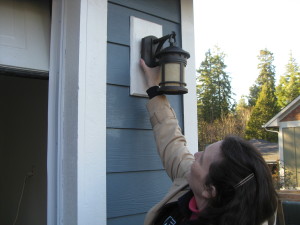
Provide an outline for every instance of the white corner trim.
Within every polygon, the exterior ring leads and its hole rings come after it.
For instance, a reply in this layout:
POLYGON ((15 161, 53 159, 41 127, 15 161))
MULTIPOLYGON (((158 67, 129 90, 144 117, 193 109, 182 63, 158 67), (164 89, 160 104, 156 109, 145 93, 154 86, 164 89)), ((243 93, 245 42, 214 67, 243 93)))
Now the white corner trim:
POLYGON ((279 160, 282 162, 284 162, 283 145, 283 130, 282 130, 283 128, 281 127, 279 128, 278 139, 279 155, 279 160))
POLYGON ((186 81, 188 90, 188 94, 184 94, 184 131, 190 151, 194 153, 198 151, 198 139, 197 116, 197 108, 196 85, 195 48, 194 31, 193 1, 194 0, 181 0, 181 19, 182 41, 182 48, 190 53, 190 57, 188 60, 186 70, 186 81))
POLYGON ((81 0, 79 54, 78 107, 78 170, 77 179, 78 191, 77 195, 78 199, 78 225, 102 225, 106 224, 106 128, 106 92, 107 36, 107 0, 101 0, 85 1, 81 0))
POLYGON ((81 225, 91 224, 96 225, 107 225, 106 216, 106 84, 106 74, 107 20, 107 0, 95 0, 91 1, 81 0, 77 1, 69 0, 53 0, 52 5, 51 41, 50 52, 49 89, 48 118, 47 175, 47 225, 64 225, 68 224, 81 225))

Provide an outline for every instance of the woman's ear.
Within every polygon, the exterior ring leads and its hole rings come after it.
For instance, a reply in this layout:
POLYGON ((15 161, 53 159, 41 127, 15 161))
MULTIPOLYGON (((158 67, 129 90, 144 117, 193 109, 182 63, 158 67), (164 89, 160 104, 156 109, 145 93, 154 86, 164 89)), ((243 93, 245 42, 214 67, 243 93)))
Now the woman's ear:
POLYGON ((211 186, 206 188, 202 193, 202 196, 207 199, 213 198, 215 197, 217 193, 216 194, 216 190, 215 186, 211 185, 211 186))

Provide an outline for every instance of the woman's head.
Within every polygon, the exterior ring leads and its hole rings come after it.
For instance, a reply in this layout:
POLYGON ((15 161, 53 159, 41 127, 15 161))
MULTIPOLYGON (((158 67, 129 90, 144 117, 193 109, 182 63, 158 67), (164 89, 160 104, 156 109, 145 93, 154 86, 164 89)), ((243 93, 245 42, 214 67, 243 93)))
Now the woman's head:
POLYGON ((230 136, 221 141, 219 145, 220 154, 218 159, 210 163, 209 170, 205 179, 205 187, 216 192, 208 200, 207 205, 201 216, 204 222, 206 220, 215 221, 214 224, 247 224, 252 225, 260 224, 273 215, 277 207, 277 199, 269 169, 261 155, 250 143, 238 137, 230 136))
POLYGON ((213 186, 209 188, 205 185, 208 174, 212 163, 222 160, 220 147, 222 142, 223 141, 219 141, 208 146, 205 151, 195 153, 195 162, 192 164, 190 173, 188 177, 189 184, 194 193, 196 197, 198 208, 201 210, 206 207, 208 200, 215 195, 215 190, 213 186))

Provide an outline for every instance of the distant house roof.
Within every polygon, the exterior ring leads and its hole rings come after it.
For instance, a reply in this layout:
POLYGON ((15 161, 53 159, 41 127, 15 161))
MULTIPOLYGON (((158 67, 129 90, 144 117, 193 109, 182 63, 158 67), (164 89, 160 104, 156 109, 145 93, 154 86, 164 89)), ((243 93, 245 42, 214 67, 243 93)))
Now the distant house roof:
POLYGON ((249 141, 249 142, 257 148, 261 153, 263 157, 267 163, 270 162, 276 162, 278 159, 279 161, 279 156, 278 143, 274 143, 259 139, 253 139, 249 141))
POLYGON ((265 124, 263 126, 264 128, 273 127, 279 127, 279 122, 295 109, 300 106, 300 95, 296 98, 290 103, 285 107, 277 114, 270 120, 265 124))

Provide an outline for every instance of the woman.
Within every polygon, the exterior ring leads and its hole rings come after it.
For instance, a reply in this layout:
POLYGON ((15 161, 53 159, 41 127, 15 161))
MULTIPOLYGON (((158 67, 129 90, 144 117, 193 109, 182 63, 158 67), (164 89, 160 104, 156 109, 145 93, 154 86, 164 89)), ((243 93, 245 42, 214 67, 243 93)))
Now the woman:
POLYGON ((203 224, 216 225, 259 225, 263 223, 273 216, 277 207, 277 200, 276 193, 274 189, 270 172, 264 160, 260 154, 252 145, 238 137, 227 137, 223 140, 212 144, 206 148, 204 152, 198 152, 193 156, 188 150, 186 146, 186 141, 180 130, 176 116, 166 97, 157 93, 159 74, 159 68, 150 68, 146 66, 143 60, 141 60, 141 65, 144 71, 150 100, 147 105, 159 154, 165 169, 169 176, 173 180, 173 185, 166 197, 149 211, 145 220, 145 225, 199 225, 203 224))

